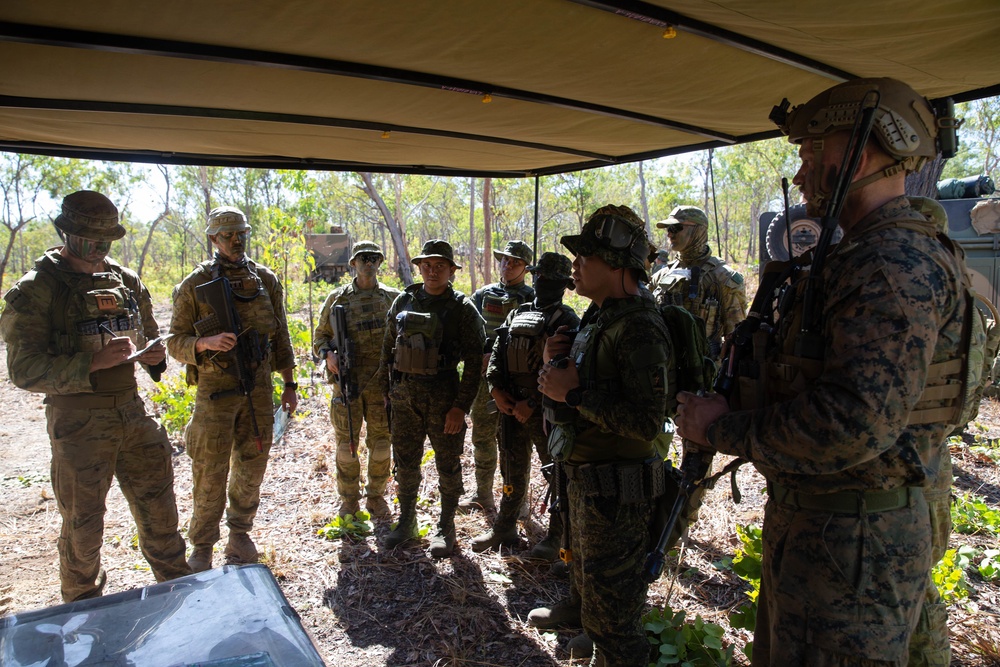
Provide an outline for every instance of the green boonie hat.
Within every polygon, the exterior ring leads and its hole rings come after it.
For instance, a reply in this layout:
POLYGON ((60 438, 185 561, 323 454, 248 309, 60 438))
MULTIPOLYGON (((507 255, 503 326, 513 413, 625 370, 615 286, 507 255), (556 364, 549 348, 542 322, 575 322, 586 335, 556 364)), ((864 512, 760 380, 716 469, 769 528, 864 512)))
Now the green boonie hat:
POLYGON ((54 221, 56 228, 67 234, 95 241, 112 241, 120 239, 125 236, 126 230, 119 222, 119 213, 117 207, 104 195, 94 191, 85 190, 75 192, 65 197, 62 202, 61 213, 54 221))
POLYGON ((246 217, 242 211, 237 208, 228 206, 223 206, 212 209, 208 217, 208 225, 205 231, 206 235, 214 235, 224 230, 229 231, 236 231, 251 230, 251 226, 248 225, 246 217))
POLYGON ((452 247, 447 241, 439 239, 432 239, 425 242, 422 248, 420 255, 412 258, 411 262, 415 264, 423 259, 436 257, 446 259, 457 269, 461 269, 463 267, 454 261, 454 253, 452 247))
POLYGON ((688 223, 707 227, 709 223, 706 214, 702 209, 692 206, 678 206, 673 209, 666 220, 663 220, 656 223, 657 228, 665 228, 673 224, 682 223, 688 223))
POLYGON ((590 216, 578 235, 561 236, 560 242, 575 255, 598 256, 614 268, 634 268, 639 270, 644 281, 649 281, 649 255, 656 247, 650 243, 645 231, 645 224, 630 207, 622 205, 607 205, 598 209, 590 216))
POLYGON ((554 252, 545 252, 540 257, 537 263, 527 268, 533 275, 535 280, 541 279, 554 280, 572 280, 572 261, 564 255, 554 252))
POLYGON ((533 260, 533 253, 530 247, 524 242, 520 240, 507 241, 504 251, 496 250, 492 253, 497 261, 501 261, 504 256, 522 260, 527 264, 531 264, 533 260))
POLYGON ((352 255, 349 261, 353 262, 359 254, 366 253, 379 255, 384 260, 385 256, 378 244, 372 241, 364 240, 354 244, 352 255))

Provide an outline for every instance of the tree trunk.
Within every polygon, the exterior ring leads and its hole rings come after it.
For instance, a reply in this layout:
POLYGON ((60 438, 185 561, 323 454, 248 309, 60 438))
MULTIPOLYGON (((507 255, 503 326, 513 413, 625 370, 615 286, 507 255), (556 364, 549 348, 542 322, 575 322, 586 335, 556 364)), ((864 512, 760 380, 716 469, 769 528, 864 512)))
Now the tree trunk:
POLYGON ((158 225, 170 215, 170 182, 169 173, 166 166, 162 165, 157 166, 164 178, 166 188, 164 198, 164 208, 162 213, 151 223, 146 240, 141 251, 137 268, 137 273, 141 280, 145 260, 153 238, 153 234, 158 225))
POLYGON ((484 236, 484 285, 492 283, 492 267, 493 263, 492 240, 492 178, 484 178, 483 183, 483 194, 484 236))
POLYGON ((5 248, 2 260, 0 260, 0 293, 3 293, 3 279, 15 241, 18 231, 23 225, 23 224, 9 229, 8 241, 5 248))
POLYGON ((908 196, 919 196, 931 198, 937 198, 937 185, 946 162, 946 161, 939 153, 935 158, 926 164, 919 172, 911 173, 906 176, 905 191, 908 196))
POLYGON ((390 232, 399 261, 397 268, 398 274, 403 283, 408 285, 413 283, 410 259, 400 225, 376 190, 372 180, 372 174, 368 172, 358 172, 364 184, 363 190, 373 201, 381 213, 390 232))
POLYGON ((646 184, 644 176, 643 162, 641 160, 638 164, 638 172, 640 187, 640 200, 642 212, 642 217, 645 223, 646 232, 648 237, 652 240, 652 231, 651 222, 649 218, 647 194, 646 191, 646 184))
POLYGON ((469 230, 468 264, 471 283, 471 291, 475 292, 477 288, 475 265, 476 254, 475 221, 475 204, 476 196, 475 185, 475 177, 470 178, 470 207, 469 230))
MULTIPOLYGON (((206 222, 212 209, 211 202, 211 186, 208 176, 208 168, 201 165, 198 169, 199 182, 203 197, 205 218, 206 222)), ((211 258, 212 254, 212 244, 207 234, 203 236, 204 246, 206 250, 206 254, 211 258)))

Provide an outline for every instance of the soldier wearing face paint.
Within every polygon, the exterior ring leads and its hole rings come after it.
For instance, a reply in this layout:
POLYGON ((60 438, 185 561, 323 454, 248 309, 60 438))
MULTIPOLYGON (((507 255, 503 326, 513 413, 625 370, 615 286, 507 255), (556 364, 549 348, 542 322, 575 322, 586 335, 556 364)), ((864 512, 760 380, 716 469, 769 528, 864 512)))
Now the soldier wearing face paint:
POLYGON ((193 487, 193 509, 188 535, 194 549, 188 561, 196 572, 212 567, 213 547, 220 537, 220 522, 225 511, 229 534, 225 555, 229 563, 256 563, 259 554, 249 535, 259 505, 260 487, 266 468, 273 435, 272 370, 278 371, 284 380, 281 404, 291 414, 297 406, 294 357, 286 319, 282 286, 274 273, 245 255, 251 229, 244 214, 234 207, 220 207, 210 211, 206 232, 216 249, 214 259, 203 262, 175 288, 168 350, 175 359, 187 364, 187 381, 198 386, 194 411, 185 431, 186 450, 192 461, 193 487), (196 296, 198 287, 221 278, 227 279, 243 331, 239 334, 255 341, 254 388, 248 399, 253 405, 252 415, 247 396, 239 394, 237 377, 228 372, 238 340, 234 333, 220 330, 220 316, 196 296))
POLYGON ((400 292, 379 282, 377 278, 378 270, 385 258, 380 247, 372 241, 360 241, 354 245, 350 263, 357 275, 351 283, 332 292, 324 302, 313 338, 315 353, 325 361, 328 380, 334 384, 330 413, 336 436, 336 479, 341 502, 340 517, 359 511, 361 463, 359 454, 352 453, 352 442, 357 449, 362 421, 366 424, 365 444, 368 452, 367 481, 364 490, 366 508, 374 518, 387 518, 391 513, 384 497, 391 466, 391 451, 388 419, 384 404, 384 395, 374 378, 379 365, 386 315, 392 303, 400 292), (333 315, 336 306, 344 307, 347 331, 345 336, 351 349, 342 351, 349 356, 352 401, 350 421, 343 396, 344 387, 339 374, 336 343, 337 339, 333 315))
MULTIPOLYGON (((496 329, 502 326, 508 315, 521 304, 532 301, 535 291, 525 283, 527 269, 533 258, 532 250, 524 241, 514 240, 508 242, 502 251, 494 251, 494 257, 499 262, 500 282, 488 285, 474 292, 471 298, 485 322, 486 342, 484 347, 482 369, 485 374, 497 335, 496 329)), ((460 510, 466 512, 475 509, 495 509, 493 488, 498 459, 497 429, 499 413, 488 411, 487 407, 490 397, 488 385, 483 381, 471 409, 472 429, 471 438, 474 450, 476 489, 474 494, 460 502, 460 510)))
POLYGON ((929 572, 937 553, 935 517, 942 514, 926 492, 943 491, 945 516, 951 464, 945 440, 962 414, 968 352, 967 321, 970 311, 965 263, 935 222, 904 195, 905 173, 917 170, 939 152, 938 129, 956 126, 948 113, 938 116, 927 101, 904 83, 887 78, 851 80, 831 88, 785 114, 787 107, 777 107, 773 117, 799 150, 801 166, 793 181, 802 192, 810 216, 822 216, 841 173, 851 175, 839 221, 845 235, 820 268, 814 275, 795 276, 777 307, 776 328, 754 342, 756 377, 741 377, 729 404, 723 397, 679 394, 678 432, 701 446, 749 460, 766 477, 768 496, 763 525, 763 567, 754 640, 753 665, 861 665, 949 664, 945 608, 928 598, 929 572), (855 121, 866 108, 875 114, 870 137, 860 146, 856 172, 852 176, 844 164, 855 121), (910 644, 914 634, 922 634, 928 641, 910 644))
POLYGON ((113 203, 98 192, 82 191, 64 197, 61 213, 54 223, 65 244, 46 252, 4 297, 7 303, 0 320, 0 331, 7 345, 7 361, 11 382, 26 390, 45 394, 46 416, 52 451, 51 482, 62 520, 58 549, 62 600, 66 602, 99 596, 107 579, 100 559, 106 497, 116 477, 136 522, 139 547, 158 582, 191 573, 184 559, 185 544, 178 530, 171 451, 165 430, 147 411, 137 392, 135 361, 143 365, 157 382, 167 363, 163 344, 147 345, 159 336, 148 291, 136 274, 107 257, 112 243, 126 234, 113 203))

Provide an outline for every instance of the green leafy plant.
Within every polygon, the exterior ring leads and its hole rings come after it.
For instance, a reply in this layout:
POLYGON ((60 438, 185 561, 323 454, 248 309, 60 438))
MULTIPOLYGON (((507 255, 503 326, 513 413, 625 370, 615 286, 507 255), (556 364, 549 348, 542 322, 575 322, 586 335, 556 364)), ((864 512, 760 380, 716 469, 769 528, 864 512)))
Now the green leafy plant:
MULTIPOLYGON (((730 627, 753 631, 755 627, 762 566, 762 528, 754 525, 741 526, 737 525, 737 535, 742 545, 736 552, 728 566, 731 570, 750 585, 750 589, 745 592, 748 600, 729 614, 730 627)), ((743 649, 743 654, 752 659, 753 642, 751 641, 743 649)))
POLYGON ((995 535, 1000 535, 1000 510, 990 507, 983 498, 970 493, 964 493, 956 497, 951 506, 951 515, 954 531, 963 534, 991 533, 995 535))
POLYGON ((699 614, 693 622, 688 622, 684 611, 674 612, 668 605, 661 609, 653 609, 642 618, 650 645, 658 647, 658 656, 656 662, 650 664, 658 667, 669 665, 680 665, 684 667, 718 666, 725 667, 732 665, 734 646, 724 647, 722 640, 725 631, 721 626, 704 621, 699 614))
POLYGON ((967 551, 963 553, 955 549, 948 549, 941 560, 932 570, 931 577, 943 601, 950 603, 969 597, 968 583, 963 569, 969 565, 969 555, 967 551))
POLYGON ((187 385, 183 377, 178 375, 165 376, 161 382, 156 384, 156 390, 150 398, 155 406, 162 424, 171 433, 178 433, 182 431, 187 423, 193 410, 196 393, 196 387, 187 385))
POLYGON ((977 566, 977 570, 982 578, 987 581, 995 581, 1000 580, 1000 549, 986 549, 983 553, 983 558, 977 566))
POLYGON ((360 510, 355 514, 348 514, 343 517, 337 516, 317 531, 318 535, 329 540, 339 539, 345 536, 349 536, 357 538, 362 538, 373 534, 374 528, 370 514, 364 510, 360 510))

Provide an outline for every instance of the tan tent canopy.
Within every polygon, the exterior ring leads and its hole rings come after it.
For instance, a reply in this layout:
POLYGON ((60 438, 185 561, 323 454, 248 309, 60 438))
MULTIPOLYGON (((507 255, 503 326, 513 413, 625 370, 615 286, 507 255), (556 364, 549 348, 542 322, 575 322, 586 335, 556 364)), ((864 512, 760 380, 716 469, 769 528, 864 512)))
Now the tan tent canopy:
POLYGON ((890 76, 902 79, 930 98, 954 97, 957 102, 1000 93, 1000 4, 995 0, 836 0, 661 0, 654 2, 571 0, 252 0, 74 0, 10 0, 0 5, 0 150, 105 159, 196 164, 506 176, 547 174, 650 158, 776 136, 767 114, 784 96, 798 104, 832 84, 854 76, 890 76))

